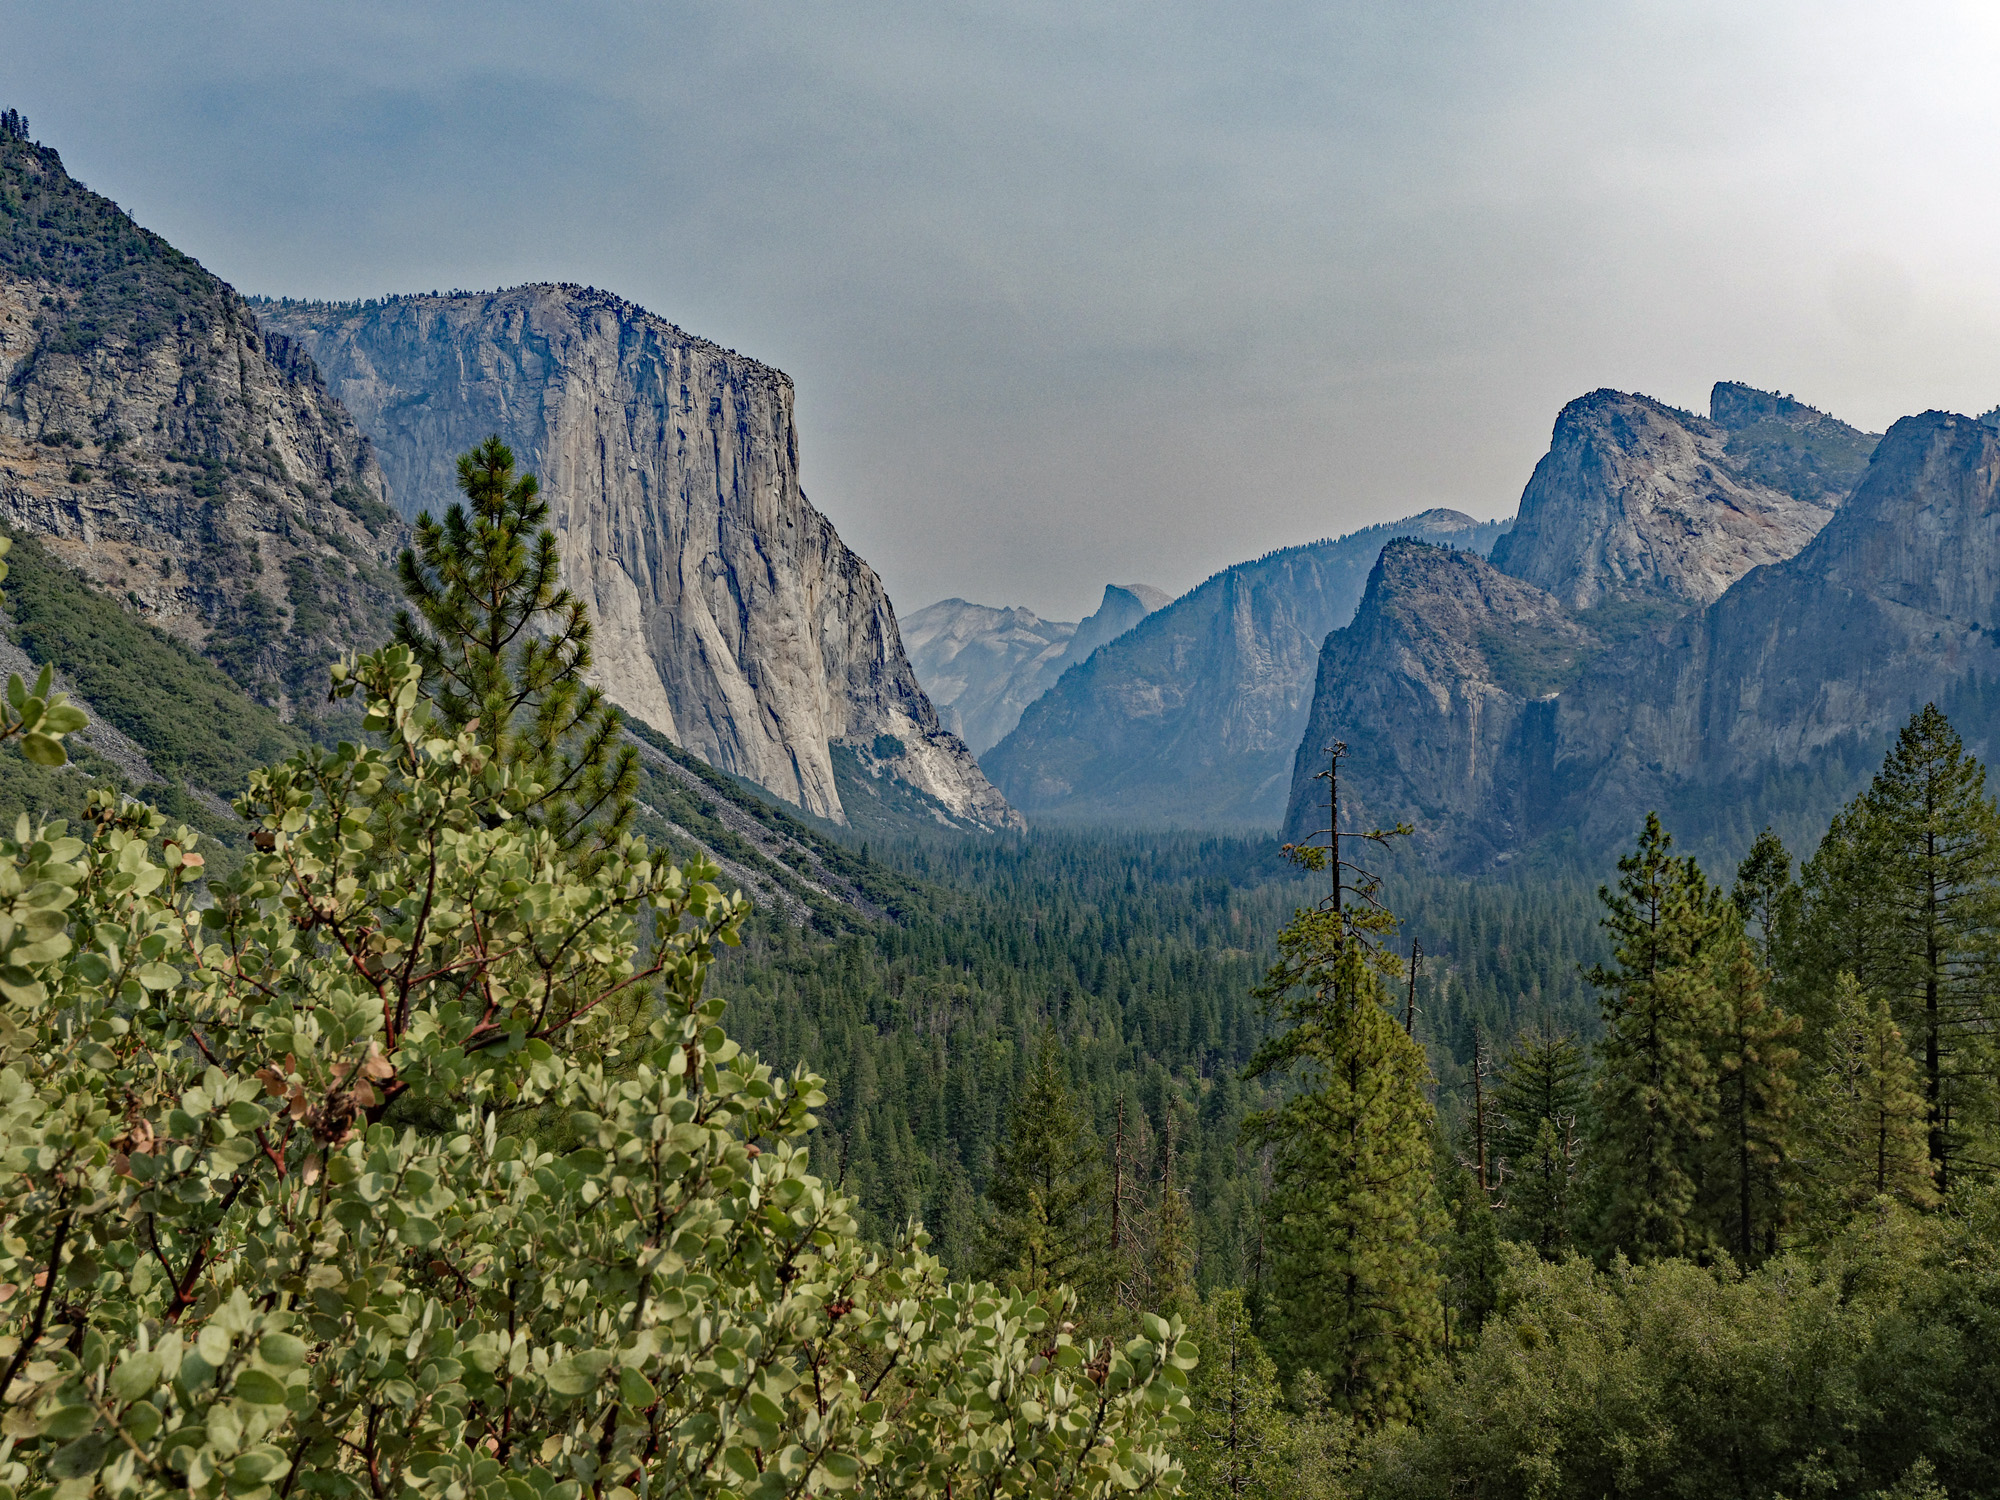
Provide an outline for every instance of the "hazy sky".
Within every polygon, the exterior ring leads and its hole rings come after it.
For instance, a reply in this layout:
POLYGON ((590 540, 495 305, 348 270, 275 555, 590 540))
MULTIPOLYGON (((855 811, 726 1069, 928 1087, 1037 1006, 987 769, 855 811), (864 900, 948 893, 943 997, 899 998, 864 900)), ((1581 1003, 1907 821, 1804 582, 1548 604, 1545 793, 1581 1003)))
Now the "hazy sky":
POLYGON ((552 279, 596 283, 795 378, 806 490, 909 610, 951 594, 1075 619, 1111 579, 1184 589, 1228 562, 1442 503, 1490 517, 1511 512, 1561 403, 1599 385, 1635 389, 1700 410, 1718 377, 1781 388, 1872 429, 1927 406, 1982 411, 2000 400, 2000 7, 1987 4, 1692 3, 989 3, 768 0, 569 4, 0 1, 0 104, 21 108, 75 174, 247 292, 338 297, 552 279))

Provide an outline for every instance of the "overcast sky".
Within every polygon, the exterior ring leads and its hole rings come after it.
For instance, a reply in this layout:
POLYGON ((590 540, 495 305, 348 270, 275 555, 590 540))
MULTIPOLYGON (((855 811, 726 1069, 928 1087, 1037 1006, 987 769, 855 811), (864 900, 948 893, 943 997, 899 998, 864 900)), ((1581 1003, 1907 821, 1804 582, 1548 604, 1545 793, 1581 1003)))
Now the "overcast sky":
POLYGON ((1872 430, 1928 406, 1981 412, 2000 400, 2000 8, 1990 4, 1686 3, 984 3, 785 0, 550 4, 0 0, 0 106, 20 107, 75 174, 245 291, 331 298, 555 279, 594 283, 794 377, 807 493, 885 578, 902 612, 951 594, 1075 619, 1112 579, 1182 590, 1231 561, 1437 505, 1509 515, 1563 401, 1601 385, 1639 390, 1701 411, 1718 377, 1786 390, 1872 430))

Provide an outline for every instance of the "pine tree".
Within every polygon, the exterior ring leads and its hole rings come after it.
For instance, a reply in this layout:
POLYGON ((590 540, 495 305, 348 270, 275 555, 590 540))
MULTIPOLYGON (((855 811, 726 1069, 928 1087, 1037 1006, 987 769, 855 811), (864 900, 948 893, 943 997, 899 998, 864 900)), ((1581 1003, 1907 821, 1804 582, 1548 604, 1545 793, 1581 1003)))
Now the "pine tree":
POLYGON ((1501 1275, 1504 1269, 1497 1218, 1487 1192, 1481 1188, 1473 1170, 1447 1152, 1443 1154, 1437 1175, 1447 1225, 1441 1238, 1440 1262, 1447 1310, 1445 1341, 1447 1353, 1468 1346, 1498 1304, 1501 1275))
POLYGON ((1147 1307, 1174 1313, 1182 1312, 1191 1298, 1193 1286, 1194 1248, 1192 1213, 1186 1189, 1177 1178, 1176 1146, 1179 1133, 1174 1108, 1176 1101, 1170 1098, 1162 1120, 1160 1195, 1155 1217, 1149 1266, 1147 1307))
POLYGON ((1987 1112, 1991 1085, 1982 1065, 1983 1035, 1995 1015, 1996 953, 2000 953, 2000 817, 1985 792, 1983 766, 1969 754, 1943 714, 1929 704, 1906 725, 1870 787, 1836 820, 1806 874, 1802 945, 1813 985, 1830 998, 1838 973, 1852 973, 1864 992, 1883 999, 1920 1060, 1928 1117, 1928 1147, 1941 1189, 1950 1185, 1954 1158, 1965 1153, 1968 1121, 1987 1112))
POLYGON ((1432 1109, 1427 1096, 1428 1066, 1421 1050, 1392 1017, 1382 969, 1395 960, 1368 943, 1359 923, 1327 910, 1302 911, 1279 937, 1280 959, 1264 989, 1284 1029, 1259 1049, 1249 1068, 1253 1076, 1291 1073, 1299 1085, 1282 1106, 1245 1120, 1246 1138, 1272 1149, 1272 1185, 1265 1212, 1265 1324, 1286 1367, 1315 1371, 1335 1409, 1371 1422, 1407 1416, 1425 1364, 1442 1337, 1434 1236, 1439 1224, 1431 1167, 1432 1109))
POLYGON ((1545 1023, 1520 1031, 1501 1062, 1495 1088, 1494 1152, 1504 1190, 1503 1222, 1511 1236, 1532 1245, 1544 1258, 1557 1259, 1570 1247, 1573 1230, 1580 1116, 1587 1097, 1588 1059, 1572 1034, 1545 1023))
POLYGON ((1058 1044, 1052 1033, 1043 1038, 1037 1057, 1011 1110, 988 1193, 990 1212, 985 1237, 985 1260, 992 1275, 1032 1294, 1066 1283, 1089 1305, 1098 1298, 1106 1268, 1096 1211, 1102 1196, 1101 1166, 1063 1072, 1058 1044))
POLYGON ((1885 999, 1868 996, 1850 973, 1838 977, 1824 1063, 1809 1091, 1807 1135, 1814 1158, 1808 1179, 1828 1229, 1880 1197, 1918 1208, 1934 1207, 1938 1197, 1928 1138, 1929 1108, 1921 1089, 1921 1074, 1885 999))
POLYGON ((613 847, 632 821, 638 776, 637 751, 623 741, 619 711, 584 680, 591 667, 591 623, 585 604, 560 584, 560 554, 535 475, 516 475, 514 453, 495 436, 458 459, 457 483, 466 501, 452 504, 441 523, 425 511, 415 524, 415 546, 402 552, 398 571, 410 606, 396 619, 396 641, 410 649, 423 672, 424 690, 450 730, 477 723, 480 742, 514 782, 514 814, 552 832, 563 850, 589 866, 597 852, 613 847))
POLYGON ((1776 1252, 1779 1231, 1787 1210, 1795 1088, 1791 1071, 1799 1055, 1792 1043, 1802 1024, 1767 1001, 1765 973, 1751 939, 1741 931, 1740 918, 1733 914, 1712 955, 1716 985, 1715 1038, 1717 1116, 1702 1182, 1705 1216, 1711 1231, 1745 1266, 1776 1252))
POLYGON ((1604 1243, 1640 1258, 1681 1255, 1696 1250, 1704 1237, 1694 1217, 1701 1151, 1714 1126, 1716 1105, 1712 1041, 1716 1028, 1716 997, 1708 950, 1724 926, 1724 902, 1691 858, 1676 856, 1656 814, 1649 814, 1634 853, 1619 860, 1619 890, 1600 889, 1616 964, 1592 969, 1605 1020, 1593 1109, 1593 1157, 1601 1183, 1604 1243))
POLYGON ((1186 1465, 1185 1493, 1199 1496, 1255 1497, 1259 1500, 1274 1500, 1288 1489, 1281 1472, 1287 1423, 1276 1367, 1255 1336, 1242 1291, 1224 1287, 1204 1300, 1189 1319, 1188 1335, 1200 1349, 1200 1361, 1188 1382, 1192 1417, 1182 1426, 1178 1445, 1186 1465))
POLYGON ((1767 970, 1777 970, 1787 936, 1797 916, 1798 887, 1791 877, 1791 856, 1773 829, 1767 826, 1758 835, 1745 859, 1739 865, 1731 898, 1741 918, 1757 962, 1767 970))

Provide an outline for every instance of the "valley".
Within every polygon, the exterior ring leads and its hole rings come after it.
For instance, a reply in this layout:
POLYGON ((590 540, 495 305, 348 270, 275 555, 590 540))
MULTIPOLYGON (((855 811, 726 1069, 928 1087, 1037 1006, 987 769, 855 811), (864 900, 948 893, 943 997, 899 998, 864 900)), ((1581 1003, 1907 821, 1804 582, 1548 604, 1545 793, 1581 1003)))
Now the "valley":
POLYGON ((53 754, 2 714, 0 1041, 8 1104, 0 1351, 39 1382, 15 1400, 0 1482, 26 1496, 137 1498, 157 1484, 261 1500, 309 1454, 344 1479, 298 1491, 367 1500, 389 1410, 429 1447, 397 1491, 522 1500, 627 1500, 701 1470, 701 1494, 1173 1493, 1311 1500, 1494 1494, 1981 1495, 1999 1459, 2000 825, 1985 766, 2000 749, 2000 419, 1926 410, 1868 433, 1793 396, 1722 380, 1703 414, 1609 388, 1567 402, 1507 518, 1437 507, 1238 561, 1184 592, 1113 582, 1080 621, 952 596, 908 612, 807 497, 793 379, 610 292, 565 282, 340 301, 245 296, 76 180, 11 112, 0 135, 0 672, 52 670, 88 723, 53 754), (82 1187, 153 1237, 80 1228, 82 1187), (221 1453, 251 1426, 291 1445, 221 1453), (700 1459, 727 1422, 756 1438, 700 1459))

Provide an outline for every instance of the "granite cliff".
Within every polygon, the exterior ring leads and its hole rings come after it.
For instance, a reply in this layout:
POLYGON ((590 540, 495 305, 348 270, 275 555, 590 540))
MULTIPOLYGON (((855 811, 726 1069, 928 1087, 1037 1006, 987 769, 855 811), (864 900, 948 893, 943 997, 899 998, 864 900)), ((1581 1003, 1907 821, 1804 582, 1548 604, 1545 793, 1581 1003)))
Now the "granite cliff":
POLYGON ((146 620, 209 655, 254 695, 286 712, 316 713, 324 697, 324 666, 340 649, 385 638, 396 597, 387 563, 401 545, 402 525, 383 503, 383 481, 370 446, 295 340, 264 326, 238 293, 67 174, 56 150, 0 133, 0 522, 41 539, 48 552, 146 620))
POLYGON ((1073 667, 1025 712, 1014 731, 981 758, 1009 799, 1034 818, 1163 826, 1272 826, 1284 815, 1292 762, 1307 715, 1319 650, 1327 632, 1349 621, 1382 546, 1397 536, 1418 536, 1484 553, 1504 528, 1453 511, 1431 510, 1403 521, 1273 553, 1217 574, 1073 667))
POLYGON ((1603 648, 1603 641, 1548 592, 1501 572, 1478 555, 1402 539, 1384 546, 1352 623, 1329 634, 1320 655, 1310 713, 1298 748, 1284 825, 1288 839, 1307 839, 1326 824, 1325 786, 1315 779, 1326 767, 1326 747, 1340 739, 1350 748, 1343 760, 1343 825, 1353 828, 1412 823, 1420 848, 1465 861, 1514 848, 1547 811, 1546 767, 1533 751, 1548 740, 1554 690, 1603 648))
MULTIPOLYGON (((1883 437, 1865 477, 1814 541, 1789 561, 1752 572, 1707 609, 1682 619, 1663 637, 1607 654, 1555 703, 1550 770, 1564 819, 1596 841, 1615 837, 1633 807, 1671 801, 1690 783, 1749 782, 1806 765, 1842 742, 1875 740, 1894 732, 1927 700, 1943 703, 2000 675, 2000 433, 1968 417, 1935 411, 1899 420, 1883 437)), ((1975 712, 1960 724, 1969 741, 1991 746, 1994 725, 1975 712)))
POLYGON ((1640 395, 1600 389, 1567 405, 1557 418, 1550 447, 1524 489, 1514 527, 1492 551, 1496 568, 1547 590, 1575 610, 1643 597, 1692 606, 1709 603, 1752 568, 1793 556, 1826 522, 1875 440, 1802 405, 1732 385, 1717 386, 1709 421, 1640 395), (1848 472, 1829 477, 1822 467, 1807 467, 1786 487, 1785 455, 1820 451, 1849 465, 1848 472), (1845 454, 1832 438, 1851 433, 1845 454))
POLYGON ((1054 684, 1067 669, 1171 601, 1163 591, 1142 584, 1107 585, 1099 609, 1080 622, 1046 621, 1024 608, 997 608, 949 598, 904 617, 901 630, 915 673, 948 728, 961 736, 976 755, 984 752, 1013 729, 1025 707, 1054 684))
POLYGON ((707 342, 605 292, 539 284, 488 294, 396 297, 363 304, 264 304, 263 321, 313 354, 333 391, 374 440, 391 497, 406 516, 451 500, 454 456, 496 431, 540 477, 563 548, 566 582, 593 607, 602 685, 629 712, 709 761, 823 817, 843 818, 844 799, 896 785, 942 822, 990 828, 1019 823, 960 739, 943 727, 906 659, 893 610, 876 574, 844 544, 801 490, 791 381, 781 372, 707 342))
POLYGON ((1322 744, 1337 736, 1355 748, 1353 787, 1369 819, 1415 821, 1425 848, 1449 862, 1476 868, 1558 835, 1601 849, 1622 841, 1649 807, 1699 811, 1724 786, 1735 803, 1782 814, 1773 786, 1786 785, 1792 812, 1847 789, 1826 758, 1887 735, 1926 699, 1946 700, 2000 673, 1991 617, 2000 594, 2000 434, 1972 419, 1934 412, 1901 421, 1878 441, 1788 398, 1727 383, 1716 388, 1707 425, 1636 398, 1589 397, 1565 410, 1552 451, 1529 484, 1540 518, 1531 543, 1496 548, 1490 570, 1386 554, 1353 626, 1328 638, 1309 725, 1295 762, 1288 834, 1309 831, 1322 744), (1814 507, 1824 518, 1789 554, 1746 566, 1754 551, 1789 546, 1803 525, 1748 528, 1755 498, 1766 520, 1785 516, 1773 495, 1814 507), (1495 578, 1507 570, 1530 575, 1510 582, 1528 594, 1504 594, 1495 578))

